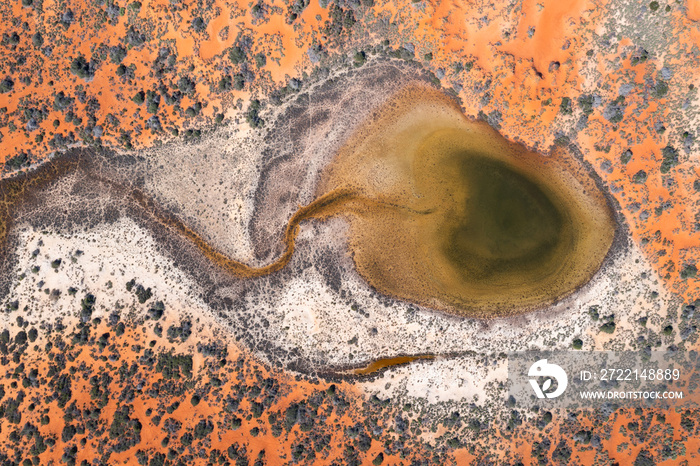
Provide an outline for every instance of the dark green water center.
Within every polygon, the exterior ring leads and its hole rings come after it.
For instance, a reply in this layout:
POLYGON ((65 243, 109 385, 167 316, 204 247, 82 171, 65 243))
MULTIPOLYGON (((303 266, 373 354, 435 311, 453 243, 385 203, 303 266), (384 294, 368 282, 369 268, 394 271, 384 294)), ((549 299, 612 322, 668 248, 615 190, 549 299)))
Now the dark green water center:
POLYGON ((488 157, 465 153, 460 159, 458 173, 465 185, 467 194, 462 210, 445 225, 448 229, 447 242, 444 249, 451 262, 471 277, 486 278, 495 274, 509 274, 531 271, 549 260, 562 239, 564 218, 555 200, 546 194, 546 190, 540 183, 506 164, 488 157))

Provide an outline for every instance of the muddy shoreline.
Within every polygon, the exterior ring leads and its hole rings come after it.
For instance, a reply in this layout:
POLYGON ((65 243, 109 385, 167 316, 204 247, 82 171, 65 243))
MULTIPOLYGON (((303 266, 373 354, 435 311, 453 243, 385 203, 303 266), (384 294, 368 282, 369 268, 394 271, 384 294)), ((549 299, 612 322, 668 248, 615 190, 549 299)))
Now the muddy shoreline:
MULTIPOLYGON (((464 323, 485 329, 528 327, 528 323, 538 319, 546 321, 565 318, 568 314, 566 303, 571 302, 594 281, 587 283, 551 306, 535 309, 525 314, 508 317, 483 319, 459 316, 431 308, 413 305, 381 293, 355 275, 347 244, 335 238, 330 246, 305 236, 298 241, 302 251, 290 257, 287 266, 264 277, 241 280, 209 258, 183 231, 198 231, 176 207, 167 208, 162 195, 150 198, 148 163, 143 156, 122 156, 107 150, 73 149, 34 169, 0 181, 0 192, 7 203, 0 214, 11 231, 1 239, 0 277, 0 300, 8 294, 16 244, 12 229, 25 223, 38 229, 49 228, 68 233, 128 217, 151 233, 159 246, 158 252, 173 260, 198 286, 190 291, 205 302, 215 316, 228 325, 232 338, 270 363, 302 373, 320 375, 325 378, 366 379, 387 371, 388 367, 364 376, 341 374, 389 357, 424 355, 450 357, 464 353, 453 349, 434 351, 406 348, 372 357, 359 356, 354 364, 338 363, 321 354, 310 361, 308 352, 321 351, 284 338, 279 329, 285 324, 271 321, 275 316, 269 311, 257 312, 257 300, 279 300, 275 290, 314 269, 328 289, 348 302, 357 302, 363 307, 362 297, 365 293, 373 301, 367 305, 385 309, 394 308, 417 313, 427 322, 435 320, 449 326, 464 327, 464 323), (344 293, 355 286, 355 281, 367 290, 358 296, 343 298, 344 293), (70 193, 72 200, 60 201, 58 194, 70 193), (143 195, 138 203, 133 195, 137 192, 143 195)), ((253 213, 247 225, 257 259, 270 263, 278 260, 285 250, 284 231, 300 206, 313 200, 320 169, 331 159, 333 145, 325 147, 318 164, 307 171, 299 171, 316 152, 299 148, 286 139, 290 135, 269 133, 262 151, 269 154, 281 147, 287 147, 287 152, 259 164, 263 172, 254 189, 253 213), (289 185, 298 182, 297 189, 289 192, 289 185), (290 170, 285 165, 292 162, 297 167, 290 170)), ((616 217, 617 227, 614 242, 596 275, 601 275, 629 246, 627 229, 615 199, 589 164, 585 166, 606 197, 616 217)), ((398 73, 404 79, 417 79, 414 69, 399 67, 389 70, 387 77, 398 73)), ((343 78, 329 83, 327 97, 337 98, 343 78)), ((323 108, 309 109, 304 102, 298 116, 304 120, 308 112, 324 114, 323 108)), ((380 314, 376 323, 374 315, 361 326, 389 325, 380 314)), ((303 229, 308 232, 319 232, 321 222, 309 222, 303 229)), ((343 321, 353 327, 354 310, 343 321)), ((281 124, 289 113, 282 111, 275 125, 281 124)), ((338 340, 336 349, 347 352, 347 346, 338 340)), ((331 223, 338 225, 346 221, 341 218, 331 223)), ((583 160, 582 155, 572 150, 574 156, 583 160)), ((364 100, 352 104, 360 107, 364 100)), ((318 343, 325 348, 331 343, 318 343)))
MULTIPOLYGON (((194 278, 199 287, 196 292, 219 317, 240 320, 235 338, 244 341, 246 347, 261 350, 273 361, 287 361, 285 366, 294 370, 335 380, 371 380, 394 366, 386 365, 366 374, 356 374, 352 372, 387 358, 381 357, 351 365, 329 366, 324 369, 310 366, 296 355, 276 346, 268 339, 261 339, 254 330, 258 323, 240 303, 245 299, 248 287, 245 280, 232 274, 230 270, 210 260, 199 245, 193 242, 192 237, 182 233, 190 230, 174 214, 163 209, 144 196, 138 185, 119 178, 119 168, 127 161, 109 152, 74 149, 31 171, 0 181, 0 190, 3 194, 3 224, 8 233, 1 238, 0 246, 3 253, 0 276, 4 277, 0 290, 3 297, 7 294, 13 266, 17 259, 12 254, 17 247, 12 229, 25 221, 38 230, 50 228, 66 232, 111 223, 126 215, 151 232, 165 255, 175 261, 178 267, 194 278), (78 210, 64 209, 61 216, 53 209, 44 207, 44 196, 64 180, 77 179, 72 194, 83 199, 92 197, 93 205, 73 201, 72 206, 81 205, 78 210), (16 215, 22 218, 18 223, 16 215)), ((615 256, 625 249, 628 243, 622 231, 623 225, 619 224, 616 239, 600 269, 609 265, 615 256)), ((397 354, 393 358, 409 357, 424 362, 426 357, 456 357, 459 353, 452 352, 443 354, 397 354)), ((288 278, 294 271, 282 268, 269 271, 271 280, 288 278)), ((460 321, 466 318, 434 310, 421 308, 421 312, 438 313, 450 320, 460 321)), ((520 316, 495 319, 517 325, 520 316)), ((282 244, 283 233, 278 235, 282 244)), ((410 363, 414 361, 403 361, 399 364, 410 363)), ((486 324, 494 319, 484 319, 486 324)), ((546 312, 539 309, 535 314, 546 312)))

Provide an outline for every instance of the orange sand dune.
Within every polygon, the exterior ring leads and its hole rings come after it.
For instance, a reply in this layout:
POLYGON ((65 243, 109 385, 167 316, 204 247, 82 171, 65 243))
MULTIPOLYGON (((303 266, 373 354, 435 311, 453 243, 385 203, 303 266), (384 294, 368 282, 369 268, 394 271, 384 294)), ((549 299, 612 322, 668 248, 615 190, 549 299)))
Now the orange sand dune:
MULTIPOLYGON (((641 46, 638 38, 616 33, 609 50, 598 46, 614 2, 529 0, 512 7, 509 1, 484 2, 424 0, 416 3, 380 0, 366 10, 364 21, 386 18, 390 48, 414 44, 415 59, 441 75, 441 84, 460 96, 467 116, 489 116, 504 136, 545 152, 552 144, 573 142, 607 185, 619 187, 613 194, 620 204, 634 241, 640 244, 666 286, 687 302, 700 298, 700 282, 697 277, 680 277, 683 266, 700 261, 700 242, 695 217, 700 195, 692 186, 699 176, 696 145, 688 152, 683 151, 682 133, 695 131, 698 123, 677 118, 686 98, 694 103, 700 76, 692 50, 700 45, 700 1, 661 4, 656 15, 663 15, 669 46, 664 54, 641 60, 632 57, 641 46), (618 99, 621 84, 635 85, 624 101, 621 120, 613 122, 604 115, 607 106, 618 99), (586 127, 570 133, 583 109, 578 99, 599 96, 602 105, 591 109, 586 127), (679 163, 664 174, 660 169, 664 148, 670 145, 679 151, 679 163), (657 83, 664 65, 673 71, 665 95, 655 95, 648 82, 657 83), (628 148, 634 153, 626 165, 619 159, 628 148), (666 125, 665 133, 654 128, 658 121, 666 125), (647 180, 632 180, 643 169, 647 180), (605 161, 611 164, 610 171, 599 169, 605 161), (565 113, 567 98, 573 114, 565 113), (641 211, 650 215, 642 221, 641 211)), ((0 46, 0 81, 9 76, 13 85, 0 94, 0 162, 29 151, 33 160, 41 160, 58 147, 48 145, 55 135, 75 134, 75 144, 91 144, 94 125, 103 127, 102 144, 121 148, 146 146, 170 138, 172 129, 185 130, 209 126, 217 113, 234 114, 222 101, 246 100, 257 92, 249 83, 241 90, 217 91, 221 78, 242 71, 225 56, 241 28, 251 37, 255 53, 270 53, 261 73, 251 61, 249 65, 260 81, 283 85, 286 76, 299 77, 313 68, 306 53, 311 43, 324 41, 322 31, 330 13, 313 0, 292 26, 286 23, 287 4, 276 0, 268 4, 279 7, 263 21, 252 19, 252 3, 215 1, 206 13, 206 37, 192 29, 196 1, 184 1, 178 9, 165 0, 144 0, 138 12, 123 1, 124 15, 109 16, 106 7, 92 2, 69 2, 76 18, 66 30, 59 20, 68 6, 47 0, 42 13, 17 1, 0 4, 4 33, 18 32, 19 43, 0 46), (172 92, 183 75, 196 83, 194 91, 184 95, 179 108, 161 103, 157 113, 164 130, 152 132, 144 126, 151 116, 145 105, 131 101, 138 91, 155 90, 161 82, 172 92), (129 45, 123 65, 133 65, 134 78, 119 77, 105 47, 129 45), (162 46, 178 52, 172 68, 157 78, 153 63, 162 46), (98 65, 85 80, 70 71, 72 61, 81 54, 98 65), (81 121, 65 122, 69 109, 54 110, 55 96, 62 91, 74 100, 70 108, 81 121), (153 36, 142 46, 124 43, 130 25, 153 36), (199 116, 187 117, 187 108, 198 102, 206 103, 199 116), (26 129, 33 109, 42 113, 36 129, 26 129), (43 35, 43 44, 35 47, 31 38, 37 31, 43 35), (53 49, 49 57, 41 50, 49 44, 53 49), (228 25, 228 39, 218 35, 228 25), (107 120, 110 113, 119 120, 119 124, 107 120), (95 125, 87 121, 94 113, 95 125)), ((279 463, 288 462, 298 426, 282 441, 272 436, 264 419, 243 421, 240 428, 211 443, 221 450, 232 442, 248 442, 250 463, 263 447, 279 463), (267 431, 253 438, 248 428, 255 425, 267 431)), ((602 424, 583 418, 581 425, 612 432, 602 445, 611 462, 630 464, 643 449, 619 429, 639 416, 621 411, 602 424)), ((274 404, 280 410, 314 390, 328 387, 295 380, 247 358, 238 372, 250 383, 256 370, 283 381, 285 396, 274 404)), ((542 433, 533 427, 532 437, 515 437, 503 432, 494 434, 491 442, 518 456, 526 465, 534 461, 531 439, 542 433)), ((345 384, 339 389, 358 404, 329 429, 337 443, 327 454, 327 458, 339 457, 345 426, 364 416, 361 397, 352 398, 354 387, 345 384)), ((185 398, 173 415, 190 427, 206 415, 222 416, 222 408, 209 399, 195 407, 185 398)), ((133 412, 142 420, 144 444, 165 454, 160 428, 146 423, 145 410, 161 401, 138 399, 133 412)), ((674 428, 673 438, 691 455, 698 451, 698 435, 681 435, 681 414, 670 412, 664 424, 674 428)), ((365 34, 358 25, 351 30, 347 53, 383 42, 384 34, 365 34)), ((53 401, 49 406, 50 423, 40 431, 58 433, 63 427, 62 412, 53 401)), ((544 428, 545 435, 556 437, 571 422, 562 415, 544 428)), ((458 448, 446 463, 469 464, 473 459, 469 446, 458 448)), ((587 446, 571 444, 580 464, 590 464, 594 455, 587 446)), ((100 371, 113 371, 84 349, 78 359, 100 371)), ((47 367, 43 351, 30 351, 24 356, 42 371, 47 367)), ((129 349, 136 337, 131 332, 114 339, 116 346, 129 349)), ((60 462, 62 447, 40 454, 41 465, 52 458, 60 462)), ((4 445, 11 431, 22 428, 2 420, 2 438, 4 445)), ((100 417, 106 423, 118 402, 112 397, 100 417)), ((80 447, 79 458, 93 457, 93 440, 80 447)), ((385 464, 410 464, 409 460, 385 454, 385 464)), ((9 380, 2 383, 6 392, 2 402, 17 395, 9 380)), ((383 446, 373 442, 365 463, 370 463, 383 446)), ((122 361, 132 362, 138 356, 122 348, 122 361)), ((75 398, 89 388, 82 381, 73 388, 75 398)), ((131 450, 112 457, 116 461, 134 457, 131 450)), ((38 411, 24 416, 38 426, 38 411)), ((221 391, 225 393, 236 380, 232 376, 221 391)), ((679 464, 680 457, 667 459, 663 464, 679 464)))

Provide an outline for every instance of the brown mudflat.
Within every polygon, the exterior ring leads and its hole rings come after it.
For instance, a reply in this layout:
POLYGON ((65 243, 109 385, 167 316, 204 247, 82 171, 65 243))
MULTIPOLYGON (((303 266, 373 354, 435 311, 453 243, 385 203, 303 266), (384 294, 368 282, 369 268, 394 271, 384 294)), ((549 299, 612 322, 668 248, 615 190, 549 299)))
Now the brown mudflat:
POLYGON ((562 152, 545 157, 506 140, 486 124, 469 120, 451 100, 437 91, 416 87, 405 90, 367 122, 345 146, 324 175, 320 194, 348 189, 356 193, 355 199, 373 200, 376 204, 349 202, 344 207, 352 224, 351 247, 358 271, 372 286, 387 294, 460 315, 491 317, 517 314, 552 303, 587 283, 600 267, 614 239, 616 223, 608 202, 584 167, 570 155, 562 152))
MULTIPOLYGON (((551 303, 584 285, 598 271, 614 239, 616 223, 606 198, 583 167, 565 152, 544 156, 507 141, 487 125, 467 119, 453 101, 435 90, 411 86, 376 112, 344 146, 324 174, 315 200, 294 213, 280 239, 287 245, 284 253, 269 265, 257 269, 226 256, 175 216, 150 201, 140 190, 124 186, 128 198, 169 230, 192 241, 209 260, 236 276, 246 278, 266 275, 284 268, 292 257, 299 226, 306 219, 346 215, 352 224, 350 245, 358 272, 373 286, 385 294, 459 315, 487 318, 521 313, 551 303)), ((91 170, 74 157, 63 157, 32 173, 3 181, 0 226, 0 244, 5 239, 15 202, 47 183, 80 167, 91 170)), ((120 186, 119 180, 110 180, 109 185, 120 186)))

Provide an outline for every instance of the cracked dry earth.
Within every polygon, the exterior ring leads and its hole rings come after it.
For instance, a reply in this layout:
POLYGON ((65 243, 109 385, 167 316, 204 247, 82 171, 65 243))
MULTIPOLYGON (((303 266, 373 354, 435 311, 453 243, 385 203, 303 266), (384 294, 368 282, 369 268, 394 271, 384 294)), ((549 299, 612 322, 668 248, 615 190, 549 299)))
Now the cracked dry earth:
MULTIPOLYGON (((613 349, 690 351, 697 349, 699 193, 697 65, 699 39, 696 2, 652 6, 626 0, 604 6, 587 2, 470 3, 425 1, 398 7, 391 2, 330 7, 353 31, 342 33, 347 47, 316 47, 314 26, 289 27, 283 43, 292 50, 291 31, 304 30, 307 51, 293 49, 280 69, 270 59, 259 75, 285 84, 283 96, 254 80, 224 96, 226 118, 199 137, 170 138, 154 131, 141 134, 147 148, 129 152, 76 147, 25 173, 8 173, 2 184, 0 287, 3 361, 2 434, 16 464, 24 458, 36 464, 83 459, 102 464, 186 462, 313 463, 464 464, 468 463, 691 464, 700 448, 697 410, 662 412, 611 406, 592 412, 527 411, 507 404, 505 351, 528 349, 613 349), (616 238, 600 269, 585 284, 551 304, 521 315, 486 319, 454 316, 442 308, 380 292, 359 272, 353 248, 355 210, 329 209, 312 212, 288 236, 287 227, 302 207, 314 204, 326 169, 359 128, 397 94, 412 85, 442 93, 470 118, 483 120, 507 139, 549 157, 557 150, 586 167, 609 202, 615 216, 616 238), (264 127, 250 127, 250 96, 261 97, 264 127), (107 443, 75 428, 97 416, 107 443), (110 398, 102 391, 109 381, 95 382, 96 372, 122 377, 110 398), (125 415, 132 435, 105 434, 125 415), (94 368, 76 348, 87 343, 95 345, 94 368), (158 390, 153 385, 180 377, 185 385, 158 390), (44 377, 50 381, 46 409, 39 402, 44 377), (57 344, 65 328, 76 329, 67 346, 57 344), (247 273, 277 263, 285 264, 270 274, 247 273), (202 345, 176 344, 192 332, 202 345), (192 352, 193 359, 162 356, 192 352), (216 364, 227 369, 226 376, 215 375, 216 364), (58 446, 46 452, 44 436, 58 446), (319 415, 309 428, 309 411, 319 415)), ((28 148, 35 134, 21 129, 5 135, 3 145, 28 148)), ((13 101, 1 125, 35 114, 13 101)), ((75 143, 46 119, 41 123, 51 141, 75 143)), ((105 65, 86 90, 101 95, 105 72, 120 68, 105 65)), ((218 78, 195 60, 210 86, 218 78)), ((12 92, 31 93, 31 82, 24 80, 12 92)), ((328 16, 317 4, 304 13, 311 24, 311 11, 328 16)), ((123 95, 137 91, 138 83, 128 82, 123 95)), ((281 23, 280 9, 263 12, 281 23)), ((88 129, 97 121, 86 106, 88 129)), ((185 110, 179 113, 168 125, 180 124, 185 110)), ((225 44, 242 44, 232 33, 225 44)), ((203 111, 214 118, 216 104, 203 111)), ((120 115, 133 107, 129 97, 120 115)))
POLYGON ((308 91, 313 99, 301 97, 282 110, 265 138, 224 127, 199 144, 170 145, 128 158, 105 152, 68 155, 82 160, 32 194, 13 211, 6 277, 28 277, 6 281, 9 300, 34 301, 30 311, 46 323, 64 317, 75 297, 66 295, 32 298, 38 288, 61 290, 76 281, 94 293, 112 295, 116 303, 124 300, 122 286, 114 283, 136 277, 178 308, 205 321, 213 319, 227 327, 240 345, 268 363, 306 374, 340 377, 352 376, 352 369, 391 357, 432 355, 431 359, 370 374, 356 382, 369 393, 421 401, 489 404, 504 397, 505 361, 501 353, 525 348, 566 349, 579 337, 589 349, 635 348, 638 335, 661 330, 663 303, 679 301, 660 285, 658 276, 633 242, 621 238, 591 282, 553 305, 525 315, 484 320, 459 317, 381 295, 356 273, 348 247, 349 223, 343 215, 302 221, 290 263, 277 273, 245 280, 231 275, 203 257, 202 252, 155 212, 134 203, 129 189, 137 189, 184 222, 218 250, 237 261, 259 267, 275 261, 284 251, 283 230, 299 206, 312 202, 322 170, 355 127, 387 98, 387 82, 397 89, 427 80, 418 70, 398 63, 379 63, 322 80, 308 91), (616 335, 601 337, 588 309, 595 307, 615 315, 616 335), (68 256, 79 249, 84 254, 55 273, 48 262, 31 274, 30 261, 68 256), (641 316, 651 316, 645 328, 637 324, 641 316))

